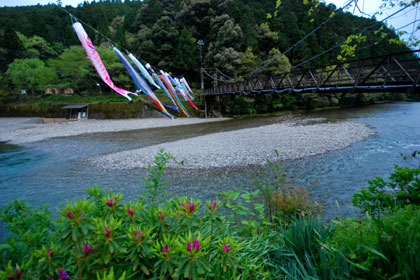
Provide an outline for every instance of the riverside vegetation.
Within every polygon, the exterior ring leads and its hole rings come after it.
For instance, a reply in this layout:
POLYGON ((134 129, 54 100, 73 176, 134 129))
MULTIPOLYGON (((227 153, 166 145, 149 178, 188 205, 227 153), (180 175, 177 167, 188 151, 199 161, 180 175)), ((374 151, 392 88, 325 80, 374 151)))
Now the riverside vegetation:
POLYGON ((263 177, 255 177, 254 191, 241 193, 231 191, 220 193, 220 200, 204 202, 186 197, 165 199, 168 182, 164 181, 165 165, 175 157, 162 150, 148 167, 149 175, 143 178, 145 190, 137 201, 124 201, 122 196, 95 186, 87 189, 88 199, 64 203, 58 211, 60 218, 55 218, 45 207, 36 207, 21 201, 10 202, 1 208, 0 217, 7 230, 0 243, 0 279, 230 279, 416 279, 420 272, 420 168, 396 167, 388 182, 380 178, 369 181, 369 188, 354 194, 353 204, 363 211, 358 218, 338 219, 326 222, 319 219, 320 207, 309 200, 308 193, 288 182, 276 163, 268 161, 264 168, 263 177), (271 176, 278 180, 265 180, 271 176))
MULTIPOLYGON (((200 67, 205 68, 209 75, 224 80, 228 77, 238 79, 270 61, 270 65, 262 69, 259 74, 264 76, 285 71, 316 55, 328 50, 339 42, 348 40, 346 44, 304 65, 309 68, 316 68, 348 59, 360 59, 394 53, 409 51, 409 46, 399 40, 400 32, 373 18, 358 17, 332 4, 327 4, 320 1, 293 0, 273 1, 250 0, 245 2, 240 0, 160 0, 130 1, 102 0, 82 3, 76 7, 68 6, 64 8, 105 37, 88 28, 86 29, 116 85, 132 91, 137 90, 124 67, 110 46, 107 36, 118 45, 131 51, 140 59, 176 75, 184 75, 194 88, 200 88, 200 67), (285 55, 280 55, 328 19, 332 20, 285 55), (365 29, 357 41, 353 34, 365 29), (205 42, 201 47, 196 43, 200 40, 205 42), (376 23, 376 28, 366 28, 376 23)), ((63 117, 63 113, 47 103, 60 104, 110 102, 110 98, 92 97, 110 89, 103 84, 90 62, 72 29, 69 18, 63 10, 55 5, 38 6, 0 7, 0 95, 0 103, 6 106, 0 108, 1 116, 36 116, 63 117), (41 99, 37 97, 48 92, 75 92, 74 99, 54 96, 41 99), (18 100, 23 88, 29 100, 18 100)), ((310 93, 295 95, 252 94, 247 96, 223 96, 220 111, 224 115, 264 114, 287 110, 353 106, 392 100, 401 100, 414 98, 403 93, 359 94, 343 93, 327 96, 310 93)), ((91 111, 91 118, 115 118, 140 117, 143 111, 139 103, 136 110, 131 106, 114 108, 107 104, 91 111)), ((391 1, 384 1, 384 6, 401 4, 414 6, 418 1, 391 1)), ((214 79, 204 75, 205 89, 214 86, 214 79)), ((114 97, 112 102, 127 101, 122 97, 114 97)), ((196 111, 186 107, 189 113, 196 111)), ((197 101, 197 106, 205 106, 197 101)))

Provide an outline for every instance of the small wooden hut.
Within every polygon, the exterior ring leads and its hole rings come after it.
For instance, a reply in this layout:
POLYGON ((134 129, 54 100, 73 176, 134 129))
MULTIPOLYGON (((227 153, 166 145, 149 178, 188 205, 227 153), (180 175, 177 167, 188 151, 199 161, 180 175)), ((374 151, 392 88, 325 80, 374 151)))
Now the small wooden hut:
POLYGON ((69 119, 83 120, 87 120, 88 118, 89 104, 77 104, 73 105, 68 105, 61 108, 69 110, 69 119))

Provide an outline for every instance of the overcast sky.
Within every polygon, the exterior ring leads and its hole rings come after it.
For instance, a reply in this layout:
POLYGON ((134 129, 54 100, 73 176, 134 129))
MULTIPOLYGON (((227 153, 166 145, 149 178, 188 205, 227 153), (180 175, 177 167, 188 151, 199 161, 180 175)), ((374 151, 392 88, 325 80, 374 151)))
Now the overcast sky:
MULTIPOLYGON (((417 10, 420 6, 408 8, 391 19, 387 21, 388 25, 393 27, 397 29, 420 18, 420 11, 417 10)), ((364 15, 357 10, 353 7, 348 10, 359 16, 372 16, 375 12, 379 11, 379 8, 382 3, 382 0, 358 0, 358 5, 361 11, 368 15, 364 15)), ((57 1, 51 0, 0 0, 0 7, 7 6, 14 6, 35 5, 39 4, 44 5, 50 3, 54 3, 57 1)), ((413 23, 404 29, 408 34, 403 37, 407 38, 414 32, 415 37, 420 37, 420 30, 413 29, 413 23)), ((86 1, 80 0, 62 0, 62 6, 71 5, 75 7, 86 1)), ((401 7, 396 7, 388 11, 384 11, 382 15, 376 15, 376 18, 380 20, 391 14, 399 9, 401 7)), ((338 8, 342 7, 344 3, 348 3, 349 0, 328 0, 324 2, 330 3, 334 3, 338 8)), ((85 2, 92 2, 90 0, 85 2)), ((269 1, 275 1, 273 0, 266 0, 269 1)), ((420 22, 420 20, 417 24, 417 26, 420 22)))

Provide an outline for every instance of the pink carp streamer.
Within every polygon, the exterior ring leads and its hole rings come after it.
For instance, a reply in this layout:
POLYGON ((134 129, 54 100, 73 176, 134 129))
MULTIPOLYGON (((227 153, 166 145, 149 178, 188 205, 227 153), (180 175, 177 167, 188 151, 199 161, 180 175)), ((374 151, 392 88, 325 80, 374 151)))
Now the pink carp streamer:
POLYGON ((127 94, 132 94, 137 96, 137 94, 124 89, 119 88, 115 86, 110 77, 101 59, 99 54, 96 50, 94 46, 83 27, 78 21, 73 24, 73 28, 86 52, 87 56, 91 61, 96 70, 103 81, 112 89, 121 95, 125 97, 131 101, 132 99, 127 94))

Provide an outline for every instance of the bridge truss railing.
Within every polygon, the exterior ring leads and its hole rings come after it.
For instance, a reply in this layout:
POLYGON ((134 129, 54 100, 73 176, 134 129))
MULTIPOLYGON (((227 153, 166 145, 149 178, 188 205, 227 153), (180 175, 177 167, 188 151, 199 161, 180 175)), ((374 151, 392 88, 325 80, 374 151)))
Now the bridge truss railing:
POLYGON ((420 50, 414 51, 380 56, 359 60, 348 61, 333 65, 328 65, 320 67, 316 69, 299 69, 291 72, 274 74, 269 76, 257 76, 241 81, 221 83, 216 87, 205 90, 204 95, 245 94, 253 93, 286 92, 304 92, 327 91, 331 92, 338 91, 383 91, 387 90, 392 91, 410 88, 416 90, 420 85, 420 50))

